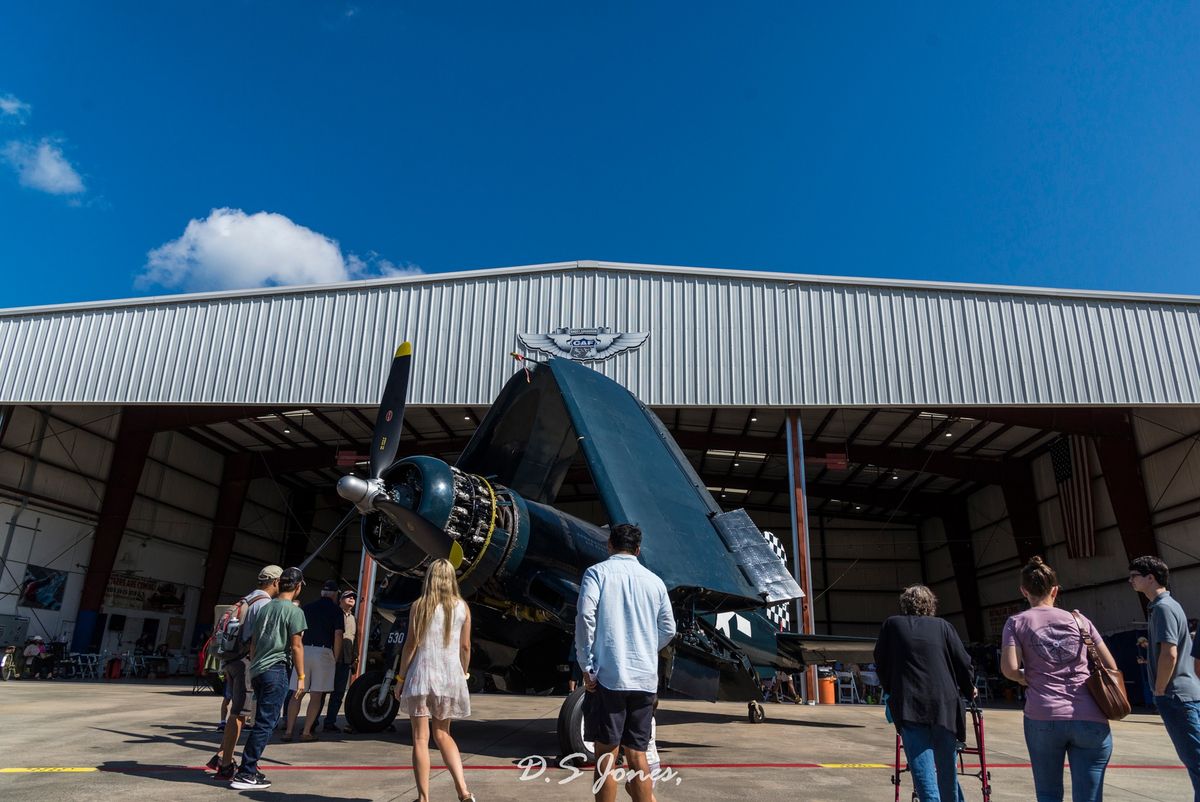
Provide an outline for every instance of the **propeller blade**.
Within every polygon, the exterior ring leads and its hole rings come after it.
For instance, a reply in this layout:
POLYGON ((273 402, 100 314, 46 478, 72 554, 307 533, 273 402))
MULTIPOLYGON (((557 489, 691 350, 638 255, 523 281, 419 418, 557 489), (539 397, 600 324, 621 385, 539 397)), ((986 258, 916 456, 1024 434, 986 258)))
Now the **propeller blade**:
POLYGON ((298 567, 303 571, 331 541, 357 514, 357 510, 351 509, 347 514, 334 528, 326 538, 315 551, 310 554, 298 567))
POLYGON ((407 340, 399 346, 392 361, 378 413, 373 435, 370 456, 370 478, 378 479, 386 469, 392 465, 398 448, 401 433, 411 366, 412 346, 407 340))
POLYGON ((373 504, 377 509, 388 515, 410 540, 432 557, 448 559, 456 569, 461 565, 464 555, 460 544, 444 532, 415 512, 392 501, 378 498, 373 504))

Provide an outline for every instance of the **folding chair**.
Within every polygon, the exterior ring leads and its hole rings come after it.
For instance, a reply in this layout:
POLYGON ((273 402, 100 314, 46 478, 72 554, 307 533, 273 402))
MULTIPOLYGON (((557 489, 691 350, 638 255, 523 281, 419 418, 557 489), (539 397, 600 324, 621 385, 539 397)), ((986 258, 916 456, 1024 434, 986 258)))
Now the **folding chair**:
POLYGON ((849 703, 858 704, 862 701, 857 689, 857 685, 851 672, 837 672, 838 703, 849 703))

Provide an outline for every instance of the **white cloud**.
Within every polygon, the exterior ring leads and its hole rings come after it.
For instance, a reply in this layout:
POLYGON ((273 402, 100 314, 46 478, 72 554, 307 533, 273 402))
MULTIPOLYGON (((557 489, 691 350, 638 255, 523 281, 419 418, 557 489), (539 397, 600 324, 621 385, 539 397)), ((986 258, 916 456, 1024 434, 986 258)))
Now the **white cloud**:
POLYGON ((18 174, 20 183, 24 186, 52 194, 70 195, 83 193, 85 189, 82 179, 63 154, 61 147, 50 139, 45 138, 36 144, 14 140, 7 143, 0 154, 18 174))
POLYGON ((329 283, 361 278, 420 273, 420 268, 410 265, 399 267, 371 252, 365 259, 353 254, 344 257, 337 242, 276 213, 262 212, 247 214, 239 209, 214 209, 206 219, 192 219, 180 237, 150 251, 144 271, 136 279, 137 287, 157 286, 190 290, 216 290, 299 284, 329 283))
POLYGON ((418 275, 424 272, 419 266, 408 262, 398 265, 372 251, 364 258, 352 253, 347 256, 347 267, 350 275, 353 279, 384 277, 382 278, 413 275, 418 275))
POLYGON ((0 119, 14 118, 17 123, 24 124, 31 113, 31 106, 27 103, 23 102, 13 95, 7 94, 5 95, 0 95, 0 119))

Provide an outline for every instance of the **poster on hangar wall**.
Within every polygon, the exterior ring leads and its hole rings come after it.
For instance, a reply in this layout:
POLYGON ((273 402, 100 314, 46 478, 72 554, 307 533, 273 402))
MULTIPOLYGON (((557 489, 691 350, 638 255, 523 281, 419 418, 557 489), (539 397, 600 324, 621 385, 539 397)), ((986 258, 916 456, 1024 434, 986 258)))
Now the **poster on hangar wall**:
POLYGON ((142 577, 125 573, 114 573, 110 577, 105 594, 104 604, 109 607, 160 612, 182 612, 184 607, 183 589, 174 583, 163 582, 147 577, 142 577))
POLYGON ((39 566, 27 563, 19 592, 18 605, 29 608, 56 611, 61 610, 69 572, 39 566))

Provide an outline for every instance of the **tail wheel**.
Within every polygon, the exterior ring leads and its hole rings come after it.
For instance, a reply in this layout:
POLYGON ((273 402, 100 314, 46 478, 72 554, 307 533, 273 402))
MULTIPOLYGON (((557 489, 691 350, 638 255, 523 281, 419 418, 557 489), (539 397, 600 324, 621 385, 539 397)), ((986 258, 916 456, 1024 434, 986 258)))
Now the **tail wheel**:
POLYGON ((765 710, 761 703, 754 701, 748 702, 748 719, 750 723, 755 724, 762 723, 765 719, 765 710))
POLYGON ((379 700, 379 694, 385 683, 385 672, 376 670, 364 673, 350 687, 347 693, 344 709, 345 716, 352 727, 358 732, 380 732, 387 728, 395 718, 398 712, 399 704, 392 693, 392 687, 386 688, 382 704, 379 700))

